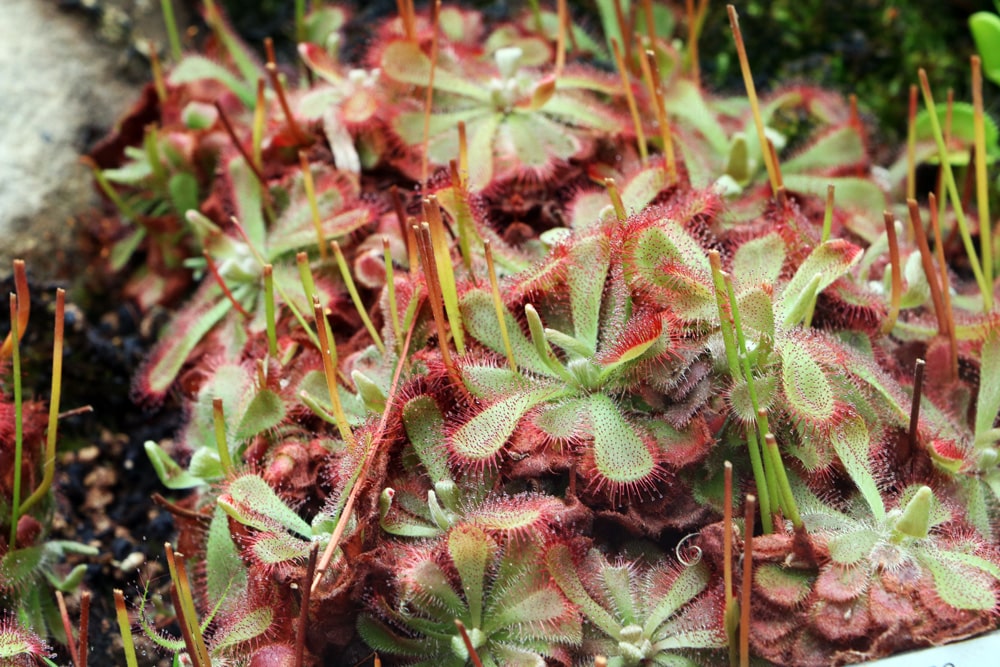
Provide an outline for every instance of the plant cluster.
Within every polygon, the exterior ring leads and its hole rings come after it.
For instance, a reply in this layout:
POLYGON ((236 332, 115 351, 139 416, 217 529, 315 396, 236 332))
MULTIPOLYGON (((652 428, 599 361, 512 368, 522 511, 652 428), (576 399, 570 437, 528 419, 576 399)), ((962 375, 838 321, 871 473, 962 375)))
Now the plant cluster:
POLYGON ((196 664, 326 664, 370 655, 404 664, 497 665, 668 665, 717 664, 727 648, 734 664, 755 655, 783 665, 842 664, 969 636, 994 627, 1000 589, 1000 429, 1000 336, 985 165, 999 147, 977 96, 968 115, 971 133, 957 132, 957 104, 939 113, 924 77, 927 112, 919 123, 913 91, 910 147, 889 170, 873 166, 869 136, 853 101, 803 84, 757 99, 734 9, 730 13, 747 87, 746 98, 716 98, 701 87, 694 62, 705 3, 678 15, 647 1, 603 3, 607 45, 577 27, 563 1, 494 23, 475 11, 437 5, 424 14, 400 0, 398 15, 379 24, 358 63, 339 60, 348 15, 338 7, 319 6, 297 18, 300 62, 282 71, 270 51, 264 63, 239 42, 213 1, 205 3, 209 55, 182 54, 179 47, 95 163, 96 181, 116 209, 109 258, 144 307, 180 305, 134 385, 140 401, 179 396, 187 406, 188 421, 171 445, 149 442, 146 450, 167 489, 196 489, 173 509, 182 533, 167 553, 181 638, 157 631, 154 599, 139 599, 138 624, 159 646, 196 664), (938 162, 942 187, 927 200, 916 192, 916 164, 938 162), (963 177, 977 193, 975 208, 959 192, 963 177), (671 38, 674 26, 687 27, 687 46, 671 38))

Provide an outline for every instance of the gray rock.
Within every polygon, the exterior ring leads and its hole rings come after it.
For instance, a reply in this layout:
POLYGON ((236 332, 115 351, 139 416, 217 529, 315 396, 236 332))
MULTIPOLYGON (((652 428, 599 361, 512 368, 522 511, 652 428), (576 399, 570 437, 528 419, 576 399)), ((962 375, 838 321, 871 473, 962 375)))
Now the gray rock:
POLYGON ((33 276, 40 278, 70 278, 78 259, 74 250, 74 219, 97 200, 89 170, 78 161, 94 141, 104 135, 137 97, 142 82, 133 75, 129 81, 127 55, 138 38, 152 35, 160 45, 165 43, 159 18, 159 2, 122 0, 81 2, 90 12, 62 12, 54 0, 2 0, 0 11, 0 137, 0 257, 0 275, 9 274, 12 258, 24 257, 33 276))

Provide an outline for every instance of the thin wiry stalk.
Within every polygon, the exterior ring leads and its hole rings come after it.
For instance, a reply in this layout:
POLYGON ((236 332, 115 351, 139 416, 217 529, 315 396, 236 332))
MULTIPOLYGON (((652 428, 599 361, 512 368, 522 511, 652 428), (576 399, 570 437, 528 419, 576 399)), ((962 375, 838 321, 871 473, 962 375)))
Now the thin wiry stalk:
POLYGON ((386 350, 380 335, 372 322, 362 301, 354 280, 338 242, 334 240, 330 244, 334 252, 337 265, 356 310, 361 318, 362 322, 380 353, 384 355, 386 350))
POLYGON ((275 303, 273 273, 273 266, 270 264, 265 264, 263 268, 264 293, 265 316, 268 344, 268 352, 271 357, 276 357, 278 353, 276 327, 275 303))
MULTIPOLYGON (((748 348, 742 326, 738 305, 731 278, 728 274, 723 273, 722 277, 725 284, 737 347, 748 394, 757 417, 756 422, 757 431, 755 435, 763 445, 762 450, 762 457, 769 496, 768 501, 772 511, 781 508, 786 510, 786 514, 792 510, 784 507, 786 500, 781 486, 784 473, 783 462, 776 448, 769 447, 766 441, 766 434, 770 431, 766 412, 760 408, 754 377, 750 365, 748 348)), ((752 430, 753 424, 747 430, 752 430)), ((783 481, 787 485, 787 478, 783 481)))
POLYGON ((752 588, 753 566, 753 525, 756 499, 753 495, 746 496, 743 566, 740 633, 740 667, 749 667, 750 598, 752 588))
POLYGON ((624 55, 624 62, 628 63, 632 63, 631 50, 631 41, 629 37, 632 33, 631 26, 625 17, 623 6, 621 0, 614 0, 613 4, 619 33, 624 41, 623 47, 624 55))
POLYGON ((151 72, 157 97, 161 104, 167 99, 167 91, 165 78, 156 43, 152 40, 145 40, 150 61, 151 72))
POLYGON ((940 284, 934 266, 925 230, 921 218, 919 208, 915 200, 907 199, 912 229, 921 257, 922 265, 930 290, 938 325, 938 334, 944 336, 948 336, 948 324, 944 302, 940 284))
POLYGON ((310 549, 306 571, 300 587, 301 591, 300 610, 296 631, 294 667, 303 667, 306 633, 310 600, 312 590, 311 585, 316 569, 319 544, 314 542, 310 549))
MULTIPOLYGON (((280 105, 294 139, 298 145, 304 145, 308 143, 308 138, 302 130, 295 117, 289 105, 282 81, 273 58, 273 46, 269 48, 269 57, 265 68, 271 81, 272 87, 275 91, 280 105)), ((267 38, 264 43, 270 43, 271 39, 267 38)))
POLYGON ((566 0, 557 0, 557 14, 558 26, 556 52, 556 58, 554 74, 557 80, 561 75, 565 66, 566 46, 566 41, 567 33, 570 29, 568 26, 568 10, 566 0))
POLYGON ((382 240, 386 281, 386 287, 390 320, 397 349, 397 353, 400 352, 402 344, 402 334, 399 317, 395 285, 394 269, 390 249, 389 238, 383 235, 382 240))
POLYGON ((604 179, 605 186, 607 190, 613 206, 616 216, 619 221, 625 221, 627 218, 627 212, 620 194, 614 179, 609 177, 604 179))
POLYGON ((232 476, 233 466, 226 437, 226 430, 224 414, 223 401, 221 397, 215 397, 212 402, 213 408, 213 419, 214 433, 217 449, 219 453, 221 466, 226 477, 232 476))
POLYGON ((735 667, 738 663, 739 657, 737 642, 737 634, 739 606, 733 593, 733 571, 732 564, 733 528, 732 515, 733 467, 731 462, 725 460, 724 467, 723 524, 723 560, 725 599, 724 616, 724 627, 728 642, 730 662, 731 667, 735 667))
POLYGON ((36 489, 20 506, 20 512, 23 513, 43 499, 48 492, 54 479, 59 412, 61 397, 61 389, 64 335, 65 305, 65 290, 58 288, 56 294, 55 325, 53 344, 52 373, 52 379, 43 469, 43 479, 36 489))
POLYGON ((20 335, 18 317, 18 298, 16 294, 10 293, 10 316, 11 324, 10 339, 12 343, 11 353, 12 361, 12 371, 14 387, 15 429, 15 446, 12 497, 11 504, 11 520, 9 546, 9 550, 13 550, 16 545, 17 530, 20 514, 23 448, 23 434, 22 391, 20 353, 20 335))
POLYGON ((327 259, 327 250, 322 225, 311 167, 304 151, 299 151, 300 167, 303 177, 303 182, 310 208, 312 221, 317 239, 317 245, 322 259, 327 259))
POLYGON ((432 112, 433 102, 434 82, 439 49, 439 40, 438 19, 442 0, 435 0, 432 4, 431 19, 432 39, 431 46, 429 79, 426 92, 423 125, 423 146, 421 166, 421 182, 426 188, 428 180, 429 157, 428 152, 430 136, 430 120, 432 112))
POLYGON ((918 90, 916 85, 911 85, 909 89, 909 97, 906 150, 907 162, 906 195, 906 199, 916 199, 916 121, 918 101, 918 90))
POLYGON ((972 71, 972 92, 974 111, 975 166, 977 201, 977 213, 979 220, 982 261, 985 282, 990 288, 984 295, 986 311, 992 311, 993 299, 994 266, 992 240, 992 222, 989 211, 989 203, 986 162, 985 127, 983 103, 981 61, 979 56, 974 55, 971 59, 972 71))
POLYGON ((891 287, 890 308, 886 320, 882 328, 882 333, 886 335, 890 334, 896 323, 900 309, 902 290, 902 269, 900 262, 899 246, 895 228, 895 218, 889 211, 885 211, 883 215, 887 235, 891 266, 891 287))
POLYGON ((768 142, 756 92, 742 34, 739 27, 738 15, 734 6, 730 4, 727 8, 745 86, 752 112, 762 155, 768 174, 773 193, 777 195, 780 186, 775 165, 772 160, 772 154, 768 147, 768 142))
MULTIPOLYGON (((359 470, 355 477, 351 482, 351 491, 343 507, 329 542, 318 564, 310 587, 312 592, 316 591, 346 529, 348 521, 372 460, 373 454, 380 444, 386 430, 390 411, 384 410, 374 435, 369 443, 359 470)), ((412 324, 407 333, 402 352, 397 363, 386 401, 386 405, 393 405, 400 378, 413 334, 413 328, 412 324)))
POLYGON ((263 78, 258 78, 257 81, 255 103, 251 129, 251 152, 255 166, 262 172, 263 168, 262 147, 265 128, 266 101, 265 97, 266 85, 263 78))
POLYGON ((250 318, 250 314, 235 297, 219 271, 217 266, 207 249, 202 252, 207 267, 212 276, 220 287, 225 297, 239 314, 245 318, 250 318))
POLYGON ((922 385, 925 366, 926 362, 922 359, 917 359, 915 363, 913 394, 911 404, 908 439, 911 451, 915 451, 917 444, 917 437, 918 431, 920 406, 922 395, 922 385))
POLYGON ((514 373, 518 371, 506 324, 503 305, 493 258, 491 242, 487 239, 484 243, 484 251, 491 288, 492 299, 509 367, 514 373))
POLYGON ((172 545, 166 543, 165 548, 170 576, 173 583, 172 587, 176 597, 175 609, 182 630, 187 629, 186 642, 190 639, 188 647, 190 656, 197 667, 211 667, 211 660, 199 624, 192 591, 185 566, 183 554, 174 552, 172 545))
POLYGON ((919 72, 921 88, 928 111, 932 130, 938 147, 941 166, 944 172, 946 186, 955 214, 957 224, 969 262, 977 283, 983 296, 985 306, 986 300, 986 293, 991 290, 992 286, 986 284, 977 253, 972 242, 968 224, 966 220, 952 169, 948 157, 947 148, 937 115, 936 109, 925 70, 921 68, 919 72))
POLYGON ((436 268, 440 293, 451 330, 451 334, 459 354, 465 354, 464 332, 458 298, 454 269, 451 261, 449 240, 446 232, 439 202, 433 194, 423 200, 422 205, 431 244, 432 255, 436 268))
POLYGON ((356 442, 342 405, 337 388, 337 367, 335 342, 331 337, 326 316, 318 300, 314 296, 313 301, 313 312, 319 340, 325 378, 337 427, 342 439, 348 446, 350 450, 354 449, 356 442))
POLYGON ((119 589, 114 589, 113 593, 115 601, 116 615, 122 640, 126 661, 128 667, 138 667, 138 662, 126 604, 123 592, 119 589))
POLYGON ((414 229, 421 261, 424 271, 428 294, 439 338, 438 347, 441 353, 443 362, 451 375, 457 377, 457 372, 454 367, 449 348, 447 334, 446 320, 440 283, 428 224, 424 222, 419 228, 414 229))
POLYGON ((178 28, 172 4, 172 0, 161 0, 161 9, 170 47, 171 57, 175 64, 181 60, 182 56, 182 51, 178 28))
POLYGON ((78 639, 78 652, 79 660, 78 667, 87 667, 89 648, 89 622, 91 598, 91 592, 86 590, 81 592, 80 609, 80 619, 78 639))
POLYGON ((70 654, 71 661, 75 667, 80 667, 80 663, 77 648, 77 644, 73 637, 73 628, 68 613, 63 593, 57 589, 55 593, 60 616, 67 641, 66 642, 67 649, 70 654))
POLYGON ((648 152, 642 123, 629 78, 629 74, 618 41, 612 37, 611 41, 615 63, 618 70, 627 104, 636 134, 639 153, 643 165, 648 161, 648 152))
POLYGON ((654 52, 650 50, 643 50, 640 55, 640 62, 648 91, 653 100, 655 112, 663 146, 665 171, 669 182, 676 182, 677 175, 671 128, 667 117, 663 99, 662 82, 656 62, 654 52))
MULTIPOLYGON (((714 291, 720 318, 720 325, 729 371, 734 382, 738 381, 742 376, 736 339, 730 313, 729 301, 724 274, 721 268, 721 259, 717 250, 711 250, 708 254, 712 270, 714 291)), ((754 426, 747 425, 747 444, 756 486, 761 498, 761 518, 764 531, 769 534, 772 530, 769 479, 765 470, 754 426)))
POLYGON ((944 255, 944 247, 937 209, 935 205, 934 197, 931 193, 929 205, 932 229, 935 239, 935 253, 938 263, 940 284, 948 327, 948 336, 950 351, 950 378, 954 381, 958 376, 958 348, 955 323, 950 292, 950 282, 948 276, 947 266, 944 255))
POLYGON ((483 667, 483 664, 475 649, 462 621, 456 618, 454 622, 462 639, 471 661, 475 667, 483 667))

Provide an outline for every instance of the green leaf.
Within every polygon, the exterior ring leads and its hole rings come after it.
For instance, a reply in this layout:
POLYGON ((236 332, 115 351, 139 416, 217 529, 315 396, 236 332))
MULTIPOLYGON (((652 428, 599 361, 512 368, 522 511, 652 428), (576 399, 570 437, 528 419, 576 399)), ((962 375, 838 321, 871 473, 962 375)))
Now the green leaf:
POLYGON ((629 236, 625 243, 624 253, 627 279, 637 287, 650 290, 661 302, 668 303, 680 316, 691 319, 710 319, 718 316, 710 264, 705 251, 697 241, 676 221, 664 219, 629 236))
POLYGON ((380 652, 412 657, 420 657, 434 654, 434 645, 423 638, 405 638, 398 635, 386 625, 368 615, 363 615, 358 618, 357 629, 362 638, 371 649, 380 652))
POLYGON ((129 232, 128 235, 114 243, 111 250, 109 260, 109 266, 112 272, 116 272, 123 269, 147 235, 146 229, 142 227, 137 227, 129 232))
POLYGON ((980 383, 976 407, 975 430, 975 435, 977 439, 983 434, 991 430, 1000 410, 1000 327, 993 327, 983 343, 981 352, 980 383))
POLYGON ((188 210, 197 209, 199 205, 198 186, 197 180, 193 174, 185 172, 179 172, 172 175, 167 183, 171 201, 175 210, 179 216, 184 216, 188 210))
POLYGON ((808 351, 793 339, 782 337, 779 341, 777 349, 782 360, 781 375, 783 390, 794 419, 814 424, 827 422, 834 416, 835 404, 833 390, 820 364, 815 361, 808 351))
POLYGON ((508 394, 524 387, 525 378, 508 367, 493 366, 467 365, 463 364, 460 368, 461 377, 468 390, 475 396, 485 398, 502 394, 508 394))
POLYGON ((447 461, 447 453, 442 444, 444 440, 443 428, 444 420, 439 408, 433 398, 425 394, 412 399, 405 404, 402 411, 403 422, 408 436, 422 464, 426 468, 433 483, 445 480, 452 480, 447 461))
POLYGON ((918 559, 933 575, 936 593, 947 604, 958 609, 967 609, 985 611, 993 609, 997 603, 994 585, 990 580, 990 576, 978 568, 945 556, 943 552, 928 547, 917 552, 918 559))
POLYGON ((791 281, 785 286, 778 301, 778 310, 781 320, 787 326, 794 325, 792 309, 816 275, 821 276, 816 290, 817 294, 821 292, 838 278, 844 275, 861 259, 863 249, 843 239, 834 239, 825 242, 814 248, 798 268, 791 281))
POLYGON ((273 619, 273 613, 270 607, 263 606, 248 611, 244 609, 232 613, 225 622, 221 624, 212 636, 212 653, 252 640, 268 632, 273 619))
POLYGON ((451 436, 449 442, 452 453, 458 458, 468 463, 484 463, 491 460, 496 456, 512 434, 520 421, 527 412, 553 394, 555 390, 549 387, 541 388, 522 392, 500 398, 462 424, 451 436))
POLYGON ((568 272, 567 279, 575 338, 585 344, 593 355, 596 348, 600 324, 600 315, 602 298, 606 277, 610 264, 610 249, 604 235, 595 235, 578 240, 571 248, 570 257, 575 265, 575 269, 568 272))
POLYGON ((288 533, 282 532, 280 533, 258 533, 253 542, 251 549, 256 559, 266 565, 275 565, 286 562, 307 557, 310 549, 310 543, 296 538, 288 533))
POLYGON ((484 583, 487 573, 487 568, 497 554, 497 546, 483 530, 473 525, 461 524, 450 531, 448 539, 448 548, 451 559, 460 577, 468 608, 468 618, 473 628, 479 628, 483 623, 482 615, 485 589, 484 583))
POLYGON ((248 405, 236 430, 235 437, 242 440, 252 437, 262 432, 276 427, 286 416, 284 403, 278 394, 272 390, 265 388, 257 393, 248 405))
POLYGON ((153 352, 148 366, 144 368, 140 376, 144 381, 142 388, 143 393, 156 397, 162 396, 169 388, 191 353, 208 332, 233 308, 227 299, 212 302, 218 293, 210 286, 203 288, 181 312, 175 315, 153 352))
MULTIPOLYGON (((954 149, 949 153, 949 161, 952 165, 963 166, 969 164, 971 149, 975 141, 975 113, 973 105, 966 102, 957 101, 950 105, 950 110, 943 105, 937 107, 939 124, 943 127, 946 123, 946 117, 951 117, 951 139, 964 145, 960 148, 954 149)), ((995 162, 998 151, 998 141, 1000 134, 996 124, 989 115, 984 115, 984 129, 987 163, 995 162)), ((934 139, 931 120, 927 110, 921 110, 915 121, 915 131, 918 140, 934 139)), ((926 160, 931 163, 939 163, 940 159, 938 154, 934 154, 926 160)), ((984 65, 988 59, 984 54, 983 59, 984 65)), ((988 77, 987 68, 984 67, 984 73, 988 77)), ((993 20, 999 20, 994 15, 993 20)))
POLYGON ((969 19, 969 26, 978 51, 982 60, 983 75, 995 83, 1000 84, 1000 17, 990 12, 981 11, 973 14, 969 19))
MULTIPOLYGON (((500 354, 505 354, 504 344, 491 295, 486 290, 474 289, 465 293, 460 300, 460 308, 463 322, 469 334, 485 346, 500 354)), ((550 376, 551 372, 546 364, 539 356, 532 342, 523 334, 519 323, 505 306, 504 318, 515 360, 520 368, 542 375, 550 376)))
POLYGON ((902 514, 898 519, 893 527, 894 535, 918 539, 927 538, 932 523, 931 518, 932 506, 935 500, 932 490, 926 486, 921 486, 909 500, 903 509, 902 514))
MULTIPOLYGON (((654 200, 667 185, 666 172, 661 166, 644 167, 632 177, 621 189, 621 196, 626 212, 630 215, 641 211, 651 204, 654 200)), ((603 200, 610 204, 610 199, 605 196, 603 200)))
POLYGON ((871 179, 855 177, 831 177, 800 174, 790 174, 783 177, 784 185, 788 191, 825 198, 829 184, 835 186, 836 207, 860 212, 866 215, 871 215, 871 211, 882 211, 887 207, 886 195, 871 179))
MULTIPOLYGON (((416 42, 405 40, 398 40, 393 42, 384 50, 381 61, 382 73, 395 81, 412 85, 427 87, 431 79, 431 61, 416 42)), ((441 67, 435 67, 433 85, 435 91, 452 93, 470 98, 484 104, 490 103, 490 95, 489 91, 441 67)))
POLYGON ((311 527, 275 493, 263 478, 253 474, 246 474, 238 477, 229 482, 223 495, 219 497, 219 504, 232 518, 245 525, 265 531, 271 531, 276 525, 308 538, 312 536, 311 527))
POLYGON ((192 474, 178 465, 155 441, 146 441, 144 448, 161 482, 168 488, 176 490, 192 488, 207 483, 202 479, 192 474))
POLYGON ((263 198, 260 183, 242 156, 236 156, 229 162, 228 169, 232 184, 234 198, 236 206, 236 216, 243 228, 252 246, 263 253, 266 246, 266 223, 263 216, 263 198))
POLYGON ((252 108, 255 102, 255 94, 252 89, 229 70, 208 58, 198 55, 187 55, 173 69, 169 76, 169 82, 174 85, 190 83, 206 79, 212 79, 218 81, 239 97, 244 106, 252 108))
MULTIPOLYGON (((504 118, 497 128, 495 143, 495 152, 507 158, 506 164, 498 161, 506 167, 504 174, 526 169, 543 173, 550 171, 558 160, 569 160, 581 151, 583 144, 567 127, 551 120, 541 113, 516 110, 504 118)), ((551 100, 546 107, 546 112, 553 107, 551 100)))
POLYGON ((585 618, 595 625, 609 637, 617 637, 622 626, 613 616, 596 602, 586 591, 577 573, 577 566, 573 561, 567 546, 562 543, 557 543, 548 550, 545 557, 546 566, 556 583, 569 600, 578 606, 585 618))
POLYGON ((828 544, 832 560, 843 565, 853 565, 869 557, 876 545, 882 538, 878 531, 867 529, 854 530, 835 535, 829 538, 828 544))
POLYGON ((782 175, 787 175, 841 168, 847 165, 861 163, 867 158, 865 148, 857 130, 853 125, 847 124, 827 133, 811 144, 804 150, 781 164, 782 175))
POLYGON ((205 556, 206 590, 210 601, 215 604, 232 595, 237 595, 245 589, 247 570, 233 541, 229 529, 227 515, 223 509, 217 505, 209 528, 205 556))
POLYGON ((534 424, 552 440, 571 441, 579 437, 582 431, 580 421, 580 415, 586 407, 586 399, 572 398, 558 403, 554 403, 543 406, 533 420, 534 424))
POLYGON ((630 486, 650 481, 655 474, 656 463, 646 443, 623 417, 617 406, 610 398, 603 394, 591 394, 588 409, 591 424, 596 475, 616 486, 621 485, 630 486))
POLYGON ((743 243, 736 251, 733 259, 732 272, 737 294, 742 295, 746 290, 759 287, 765 284, 774 285, 779 278, 786 254, 786 245, 778 233, 772 232, 743 243))
POLYGON ((756 333, 758 337, 762 337, 768 340, 774 339, 775 333, 774 307, 772 297, 762 288, 752 288, 737 299, 742 327, 745 333, 756 333))
POLYGON ((830 441, 849 475, 858 487, 877 521, 884 521, 886 514, 884 504, 872 471, 873 466, 870 457, 870 435, 865 421, 857 414, 837 424, 830 432, 830 441))
POLYGON ((676 578, 665 595, 659 599, 651 610, 644 625, 643 632, 644 636, 651 636, 681 608, 692 600, 707 587, 709 580, 709 573, 705 565, 700 562, 690 567, 685 567, 676 578))
POLYGON ((27 585, 46 563, 46 556, 44 548, 40 546, 33 546, 8 550, 0 561, 0 580, 6 588, 12 585, 19 586, 27 585))

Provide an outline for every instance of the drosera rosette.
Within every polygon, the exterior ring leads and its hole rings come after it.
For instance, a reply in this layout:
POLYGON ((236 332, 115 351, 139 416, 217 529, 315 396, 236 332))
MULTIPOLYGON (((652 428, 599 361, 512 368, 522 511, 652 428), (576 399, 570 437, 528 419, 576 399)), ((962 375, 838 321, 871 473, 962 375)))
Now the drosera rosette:
POLYGON ((393 544, 387 547, 385 556, 392 561, 395 574, 389 593, 377 593, 369 602, 370 612, 360 616, 357 627, 363 639, 377 651, 406 657, 421 665, 445 665, 459 667, 469 662, 471 654, 455 621, 461 621, 471 646, 484 666, 516 665, 539 666, 551 661, 561 665, 570 665, 571 649, 580 643, 582 636, 581 622, 572 603, 566 599, 542 567, 542 547, 534 540, 520 540, 512 535, 494 535, 473 524, 459 523, 438 539, 412 545, 393 544))
MULTIPOLYGON (((559 449, 570 446, 587 490, 617 498, 652 492, 666 474, 665 464, 678 467, 690 464, 705 454, 712 441, 700 417, 678 430, 659 420, 640 392, 648 373, 667 368, 677 357, 678 333, 669 314, 635 302, 624 282, 611 231, 618 222, 567 238, 561 258, 564 270, 549 269, 552 290, 565 291, 568 303, 511 304, 524 310, 516 318, 505 303, 499 312, 484 289, 469 290, 461 299, 463 319, 471 336, 494 352, 508 355, 508 367, 462 359, 458 365, 466 389, 484 405, 471 409, 459 424, 447 428, 450 457, 456 465, 489 468, 496 465, 509 441, 533 449, 517 452, 517 459, 528 458, 525 473, 536 474, 550 455, 560 460, 559 449), (516 434, 528 427, 536 437, 518 438, 516 434), (551 452, 546 452, 545 442, 555 443, 551 452), (521 322, 525 323, 530 335, 523 333, 521 322)), ((538 279, 537 268, 522 276, 532 282, 538 279)), ((522 291, 515 287, 504 292, 515 295, 522 291)), ((516 287, 520 275, 509 278, 516 287)))
POLYGON ((751 641, 755 653, 776 662, 809 665, 829 664, 831 659, 847 662, 878 658, 901 650, 953 641, 979 633, 992 626, 1000 578, 996 550, 979 539, 928 486, 911 485, 902 490, 891 509, 886 507, 873 483, 841 511, 800 488, 797 493, 802 514, 812 533, 820 567, 788 557, 788 536, 777 535, 755 538, 754 602, 751 641))
POLYGON ((623 125, 616 109, 597 96, 616 96, 618 87, 606 77, 581 69, 552 70, 524 67, 520 63, 526 52, 521 46, 505 46, 486 56, 487 60, 449 57, 449 41, 443 40, 431 51, 440 61, 435 63, 417 42, 400 38, 383 47, 379 64, 383 77, 404 89, 433 90, 432 107, 429 111, 419 94, 391 120, 391 126, 404 145, 422 152, 417 164, 426 159, 431 167, 445 166, 459 154, 458 122, 464 123, 471 153, 484 152, 491 157, 469 163, 469 187, 476 191, 510 179, 544 180, 569 161, 583 159, 593 151, 596 139, 611 135, 623 125), (425 115, 428 125, 425 137, 425 115))
POLYGON ((722 600, 718 590, 712 587, 710 572, 703 562, 682 566, 671 563, 661 553, 653 564, 640 555, 636 558, 611 561, 596 548, 589 548, 584 555, 574 554, 574 548, 564 543, 556 543, 547 550, 545 560, 548 571, 564 594, 576 605, 586 622, 583 644, 579 652, 583 656, 603 655, 611 667, 636 667, 647 664, 691 667, 718 663, 717 650, 726 647, 722 624, 722 600))
POLYGON ((416 461, 408 461, 411 451, 404 450, 403 465, 410 468, 408 476, 388 480, 395 486, 385 487, 380 498, 380 525, 385 532, 401 537, 437 537, 446 533, 452 526, 463 523, 479 527, 492 534, 508 534, 530 538, 545 534, 556 520, 562 523, 561 513, 565 508, 564 503, 551 496, 529 492, 510 495, 500 490, 500 480, 492 471, 468 472, 456 477, 449 469, 447 451, 439 445, 444 441, 445 420, 433 397, 427 393, 410 398, 401 409, 412 453, 426 473, 417 477, 415 469, 416 461))
MULTIPOLYGON (((271 275, 275 301, 290 309, 298 321, 303 322, 313 308, 304 295, 299 271, 287 263, 289 257, 322 242, 324 248, 329 240, 344 237, 368 224, 375 215, 370 207, 357 201, 357 186, 348 178, 341 178, 334 172, 319 171, 314 180, 322 187, 315 196, 315 211, 306 190, 304 177, 293 173, 279 187, 287 201, 273 222, 267 222, 262 188, 243 158, 235 155, 227 165, 228 178, 217 180, 229 189, 222 195, 224 201, 231 198, 236 211, 235 221, 222 226, 194 209, 187 214, 204 247, 203 258, 193 261, 192 265, 206 271, 201 287, 176 317, 138 377, 135 390, 152 401, 162 397, 203 339, 221 326, 232 331, 225 337, 230 355, 239 353, 231 347, 246 336, 234 334, 236 327, 246 321, 251 331, 263 331, 266 325, 268 264, 272 266, 271 275)), ((326 281, 316 281, 322 305, 329 305, 337 288, 326 281)))

